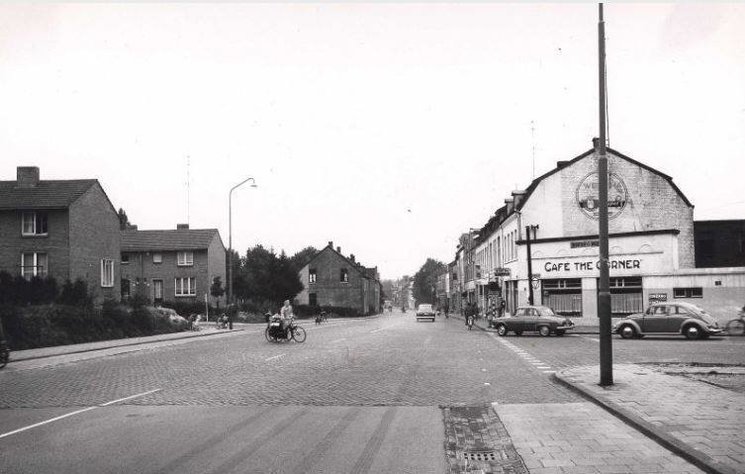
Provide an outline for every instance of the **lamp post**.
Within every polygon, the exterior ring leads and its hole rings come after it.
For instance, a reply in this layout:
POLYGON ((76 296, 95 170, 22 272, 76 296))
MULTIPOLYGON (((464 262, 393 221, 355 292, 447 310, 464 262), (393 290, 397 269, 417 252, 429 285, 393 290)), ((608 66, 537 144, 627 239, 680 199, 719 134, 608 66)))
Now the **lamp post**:
POLYGON ((234 190, 249 181, 252 182, 251 187, 256 188, 255 180, 251 176, 231 188, 229 192, 229 243, 228 266, 228 305, 229 309, 228 313, 229 317, 229 329, 233 329, 233 319, 231 306, 233 301, 233 280, 232 276, 233 270, 232 254, 233 250, 232 245, 232 194, 234 190))

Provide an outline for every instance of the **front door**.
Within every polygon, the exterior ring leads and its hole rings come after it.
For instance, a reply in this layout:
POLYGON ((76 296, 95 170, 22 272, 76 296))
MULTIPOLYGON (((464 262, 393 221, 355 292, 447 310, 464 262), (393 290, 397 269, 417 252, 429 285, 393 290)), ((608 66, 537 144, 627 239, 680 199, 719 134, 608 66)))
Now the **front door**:
POLYGON ((163 280, 153 280, 153 288, 154 304, 161 304, 163 300, 163 280))

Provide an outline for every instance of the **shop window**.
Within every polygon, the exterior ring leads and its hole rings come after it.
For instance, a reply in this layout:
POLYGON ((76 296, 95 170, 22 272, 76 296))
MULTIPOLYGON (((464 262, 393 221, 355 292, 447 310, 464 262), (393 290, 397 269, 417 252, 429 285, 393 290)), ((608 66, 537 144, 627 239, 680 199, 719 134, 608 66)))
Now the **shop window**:
POLYGON ((687 288, 673 288, 673 294, 674 298, 703 298, 703 292, 701 287, 689 287, 687 288))

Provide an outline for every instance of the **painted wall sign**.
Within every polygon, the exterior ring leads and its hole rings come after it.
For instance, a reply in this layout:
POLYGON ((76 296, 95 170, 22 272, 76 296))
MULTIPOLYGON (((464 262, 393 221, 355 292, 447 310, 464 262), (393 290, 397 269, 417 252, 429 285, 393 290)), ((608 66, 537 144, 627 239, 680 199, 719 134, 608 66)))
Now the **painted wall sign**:
MULTIPOLYGON (((584 214, 593 219, 599 218, 598 181, 598 173, 594 172, 585 176, 577 187, 576 192, 576 200, 578 205, 584 214)), ((622 213, 626 206, 628 199, 628 192, 625 184, 619 176, 613 173, 609 173, 608 188, 608 218, 613 219, 622 213)))
MULTIPOLYGON (((557 262, 547 261, 544 265, 544 269, 547 273, 558 272, 586 271, 595 270, 599 270, 600 264, 599 260, 595 261, 565 262, 557 262)), ((616 269, 640 269, 641 263, 641 259, 626 259, 622 260, 609 260, 609 267, 611 270, 616 269)))
POLYGON ((667 300, 667 293, 650 293, 649 296, 649 304, 651 304, 661 302, 666 302, 667 300))
POLYGON ((493 272, 495 277, 504 276, 510 276, 511 274, 511 269, 509 268, 504 268, 500 267, 493 270, 493 272))

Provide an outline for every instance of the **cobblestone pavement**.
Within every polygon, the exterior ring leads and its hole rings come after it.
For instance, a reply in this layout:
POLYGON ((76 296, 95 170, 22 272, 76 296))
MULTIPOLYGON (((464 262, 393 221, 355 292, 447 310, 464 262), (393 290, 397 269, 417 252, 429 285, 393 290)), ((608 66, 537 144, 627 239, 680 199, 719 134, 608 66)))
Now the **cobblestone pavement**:
POLYGON ((691 454, 704 465, 713 466, 721 472, 745 472, 745 396, 738 392, 681 376, 670 375, 664 372, 674 370, 667 366, 656 367, 648 365, 622 364, 614 367, 614 386, 600 387, 597 383, 599 370, 595 367, 581 367, 563 370, 559 376, 588 393, 628 419, 655 434, 658 438, 691 454))
MULTIPOLYGON (((267 343, 261 327, 183 342, 167 341, 133 349, 106 350, 82 359, 72 356, 16 362, 0 373, 0 414, 0 446, 10 453, 28 464, 27 472, 80 471, 65 448, 79 454, 78 462, 102 472, 118 472, 122 466, 141 472, 245 472, 246 465, 264 466, 252 472, 445 472, 447 464, 471 449, 507 453, 509 426, 505 430, 495 413, 482 413, 468 429, 457 429, 473 410, 497 402, 502 406, 542 407, 583 402, 581 397, 552 379, 558 366, 542 359, 568 364, 572 359, 583 360, 595 352, 590 340, 575 336, 560 338, 503 338, 481 331, 467 331, 462 321, 454 319, 417 323, 411 312, 350 321, 334 321, 318 326, 304 322, 308 335, 306 343, 267 343), (60 469, 60 458, 30 458, 24 447, 30 444, 55 447, 68 463, 60 469), (44 426, 3 438, 3 434, 73 411, 81 413, 44 426), (448 459, 445 440, 447 430, 460 433, 448 459), (285 457, 284 439, 303 460, 285 457), (96 454, 113 449, 118 453, 111 460, 96 454), (132 444, 137 450, 123 453, 116 447, 132 444), (254 448, 254 454, 246 455, 245 446, 254 448), (192 461, 205 456, 203 464, 192 461), (96 446, 90 453, 84 447, 96 446)), ((559 424, 553 433, 543 432, 546 440, 555 440, 563 435, 559 424)), ((501 469, 486 472, 520 472, 507 462, 501 469)), ((0 472, 9 466, 17 469, 20 463, 0 464, 0 472)), ((612 417, 600 412, 600 420, 612 417)))
POLYGON ((632 473, 636 472, 653 473, 698 473, 702 471, 639 433, 615 417, 611 417, 601 408, 589 402, 564 404, 530 404, 511 405, 495 404, 495 409, 510 434, 515 447, 532 474, 551 473, 632 473))

